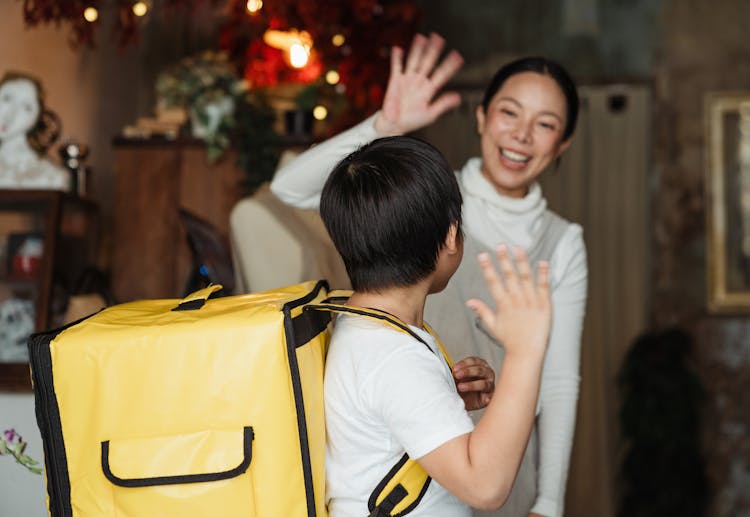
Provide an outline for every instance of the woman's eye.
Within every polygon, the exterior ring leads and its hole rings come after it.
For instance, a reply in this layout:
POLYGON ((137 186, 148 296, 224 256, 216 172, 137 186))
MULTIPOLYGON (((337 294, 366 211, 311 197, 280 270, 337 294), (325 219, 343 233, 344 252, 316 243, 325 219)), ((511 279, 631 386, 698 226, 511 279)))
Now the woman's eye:
POLYGON ((514 111, 507 108, 501 108, 500 111, 501 114, 512 117, 516 115, 514 111))
POLYGON ((556 125, 552 123, 546 122, 540 122, 539 124, 543 129, 548 130, 554 130, 556 129, 556 125))

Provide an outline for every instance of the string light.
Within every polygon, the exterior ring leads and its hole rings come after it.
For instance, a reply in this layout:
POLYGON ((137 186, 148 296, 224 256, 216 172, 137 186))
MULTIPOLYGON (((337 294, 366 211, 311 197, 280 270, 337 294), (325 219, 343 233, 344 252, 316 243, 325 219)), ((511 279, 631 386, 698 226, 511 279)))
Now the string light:
POLYGON ((309 48, 307 48, 300 41, 296 41, 290 46, 289 53, 289 57, 291 65, 296 68, 303 68, 307 64, 309 57, 309 48))
POLYGON ((92 23, 98 19, 98 14, 99 16, 98 10, 94 7, 89 6, 85 9, 83 13, 85 20, 92 23))
POLYGON ((145 15, 148 11, 148 6, 145 2, 141 1, 137 1, 139 2, 134 3, 132 7, 132 11, 136 16, 141 17, 145 15))
POLYGON ((264 34, 263 38, 265 43, 270 46, 284 51, 291 66, 295 68, 302 68, 307 65, 313 44, 312 39, 309 33, 305 31, 299 31, 295 28, 288 31, 272 30, 268 29, 264 34))
POLYGON ((263 1, 261 0, 248 0, 246 6, 247 9, 249 13, 254 14, 255 14, 259 11, 260 11, 263 6, 263 1))
POLYGON ((328 84, 333 85, 337 84, 340 80, 340 74, 335 70, 330 70, 325 74, 325 79, 328 84))
POLYGON ((346 40, 344 36, 344 35, 339 33, 339 34, 334 35, 332 38, 332 42, 334 46, 339 47, 340 47, 344 44, 346 40))
POLYGON ((328 111, 326 107, 322 105, 318 105, 314 107, 313 112, 313 117, 317 120, 321 121, 325 119, 328 115, 328 111))

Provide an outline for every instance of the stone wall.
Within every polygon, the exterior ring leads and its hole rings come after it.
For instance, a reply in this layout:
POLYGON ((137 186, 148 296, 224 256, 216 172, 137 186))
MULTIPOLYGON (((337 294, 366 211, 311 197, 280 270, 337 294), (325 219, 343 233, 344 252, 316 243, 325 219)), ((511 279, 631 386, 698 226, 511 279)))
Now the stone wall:
POLYGON ((705 149, 704 98, 707 92, 727 90, 750 90, 750 4, 745 0, 665 0, 660 17, 661 44, 654 61, 656 109, 654 115, 655 136, 653 185, 654 241, 653 323, 656 328, 676 324, 691 331, 695 339, 696 368, 705 385, 704 440, 712 498, 711 516, 750 515, 750 397, 750 318, 740 315, 720 317, 708 314, 706 308, 706 239, 704 181, 707 165, 705 149))

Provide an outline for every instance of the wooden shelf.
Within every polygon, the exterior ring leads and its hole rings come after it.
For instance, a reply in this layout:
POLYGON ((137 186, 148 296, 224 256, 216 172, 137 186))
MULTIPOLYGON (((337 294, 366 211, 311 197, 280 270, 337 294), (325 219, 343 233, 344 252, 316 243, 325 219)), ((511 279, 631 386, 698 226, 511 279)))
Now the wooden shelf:
MULTIPOLYGON (((93 200, 78 197, 59 191, 37 190, 0 190, 0 242, 8 243, 10 235, 34 235, 42 240, 42 255, 37 269, 32 276, 15 274, 11 267, 11 257, 6 257, 0 264, 0 303, 12 298, 30 300, 34 303, 35 332, 45 330, 56 324, 57 314, 53 314, 54 296, 56 286, 64 291, 72 289, 79 276, 86 268, 96 264, 98 239, 98 206, 93 200)), ((29 391, 31 387, 27 363, 16 363, 0 362, 0 390, 29 391)), ((10 255, 15 251, 8 249, 6 253, 10 255)))

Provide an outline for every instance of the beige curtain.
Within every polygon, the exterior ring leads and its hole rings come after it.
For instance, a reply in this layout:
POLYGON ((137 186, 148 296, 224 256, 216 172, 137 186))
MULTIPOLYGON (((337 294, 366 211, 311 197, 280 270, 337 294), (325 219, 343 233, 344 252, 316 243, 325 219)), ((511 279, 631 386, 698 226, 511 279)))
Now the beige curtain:
MULTIPOLYGON (((618 420, 619 397, 617 391, 616 376, 624 354, 634 339, 646 326, 649 273, 649 205, 646 179, 649 171, 650 137, 650 93, 647 87, 640 85, 581 86, 582 109, 574 142, 564 156, 559 170, 546 172, 542 180, 542 187, 551 208, 565 217, 582 225, 588 252, 589 294, 582 346, 581 387, 576 431, 568 484, 565 515, 569 517, 611 517, 615 514, 617 461, 619 455, 618 420)), ((480 91, 465 92, 463 106, 434 126, 418 135, 432 142, 445 153, 452 165, 459 167, 466 158, 477 153, 474 117, 474 109, 481 98, 480 91)))

